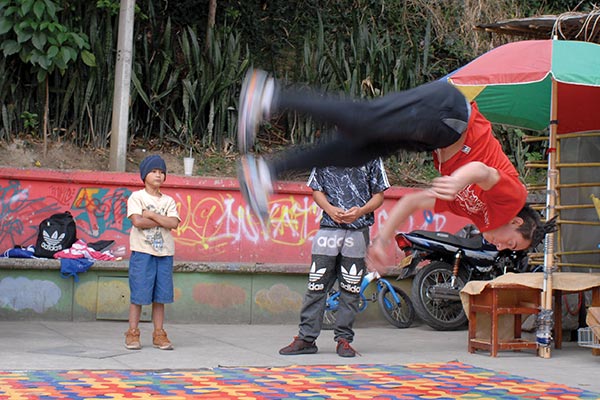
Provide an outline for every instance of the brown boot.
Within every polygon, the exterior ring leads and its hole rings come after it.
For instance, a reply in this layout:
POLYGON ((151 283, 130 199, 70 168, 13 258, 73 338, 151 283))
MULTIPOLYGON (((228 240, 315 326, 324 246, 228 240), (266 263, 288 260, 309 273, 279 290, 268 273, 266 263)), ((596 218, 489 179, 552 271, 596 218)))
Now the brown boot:
POLYGON ((172 350, 173 348, 172 344, 168 339, 166 331, 163 329, 158 329, 153 332, 153 346, 162 350, 172 350))
POLYGON ((140 330, 136 328, 134 329, 130 328, 129 330, 125 332, 126 339, 125 340, 125 347, 130 350, 137 350, 141 349, 140 334, 140 330))

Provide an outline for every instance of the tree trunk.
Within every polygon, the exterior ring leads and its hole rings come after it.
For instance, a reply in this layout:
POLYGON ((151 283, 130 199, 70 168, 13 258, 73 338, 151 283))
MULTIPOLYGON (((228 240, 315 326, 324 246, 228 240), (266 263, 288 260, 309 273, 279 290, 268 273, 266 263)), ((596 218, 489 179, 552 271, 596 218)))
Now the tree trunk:
POLYGON ((44 105, 43 128, 43 155, 46 156, 47 154, 47 150, 48 146, 47 142, 48 132, 49 107, 49 77, 47 73, 45 80, 45 98, 44 105))
POLYGON ((208 52, 212 38, 212 34, 215 24, 217 1, 218 0, 209 0, 209 7, 207 23, 207 30, 205 40, 205 50, 208 52))

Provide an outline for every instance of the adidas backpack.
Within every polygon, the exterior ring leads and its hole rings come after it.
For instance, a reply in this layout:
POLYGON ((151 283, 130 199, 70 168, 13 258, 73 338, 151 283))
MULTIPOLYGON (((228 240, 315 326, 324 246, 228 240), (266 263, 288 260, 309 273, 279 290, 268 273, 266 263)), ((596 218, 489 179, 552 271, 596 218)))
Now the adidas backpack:
POLYGON ((54 254, 59 251, 70 248, 77 239, 76 224, 70 212, 66 211, 67 212, 54 214, 42 221, 39 226, 37 241, 36 242, 34 255, 37 257, 48 258, 53 258, 54 254))

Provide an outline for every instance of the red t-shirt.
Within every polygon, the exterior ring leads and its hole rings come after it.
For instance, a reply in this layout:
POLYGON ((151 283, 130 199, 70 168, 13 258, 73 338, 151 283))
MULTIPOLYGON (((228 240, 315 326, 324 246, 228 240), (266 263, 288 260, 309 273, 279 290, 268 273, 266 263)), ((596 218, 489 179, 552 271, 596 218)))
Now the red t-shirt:
POLYGON ((434 151, 434 164, 442 175, 449 175, 460 167, 470 162, 477 161, 482 162, 488 166, 496 169, 500 174, 500 180, 489 190, 485 191, 475 184, 471 184, 459 192, 453 201, 436 200, 434 209, 436 213, 449 211, 457 215, 469 218, 483 232, 491 230, 510 222, 514 218, 526 203, 527 191, 524 185, 520 180, 517 171, 503 151, 499 142, 492 134, 491 124, 479 111, 476 105, 473 101, 471 114, 467 130, 463 133, 466 137, 462 150, 440 165, 436 154, 434 151))

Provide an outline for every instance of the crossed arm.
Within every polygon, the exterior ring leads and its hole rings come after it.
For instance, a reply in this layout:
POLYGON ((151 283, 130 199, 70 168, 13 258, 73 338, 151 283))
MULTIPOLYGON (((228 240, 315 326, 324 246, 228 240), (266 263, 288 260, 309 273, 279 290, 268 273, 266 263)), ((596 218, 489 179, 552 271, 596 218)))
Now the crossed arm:
POLYGON ((159 226, 168 229, 176 229, 179 223, 179 219, 175 217, 170 217, 161 215, 153 211, 147 210, 143 210, 141 215, 137 214, 132 214, 130 218, 134 226, 141 229, 146 229, 155 227, 159 226))

